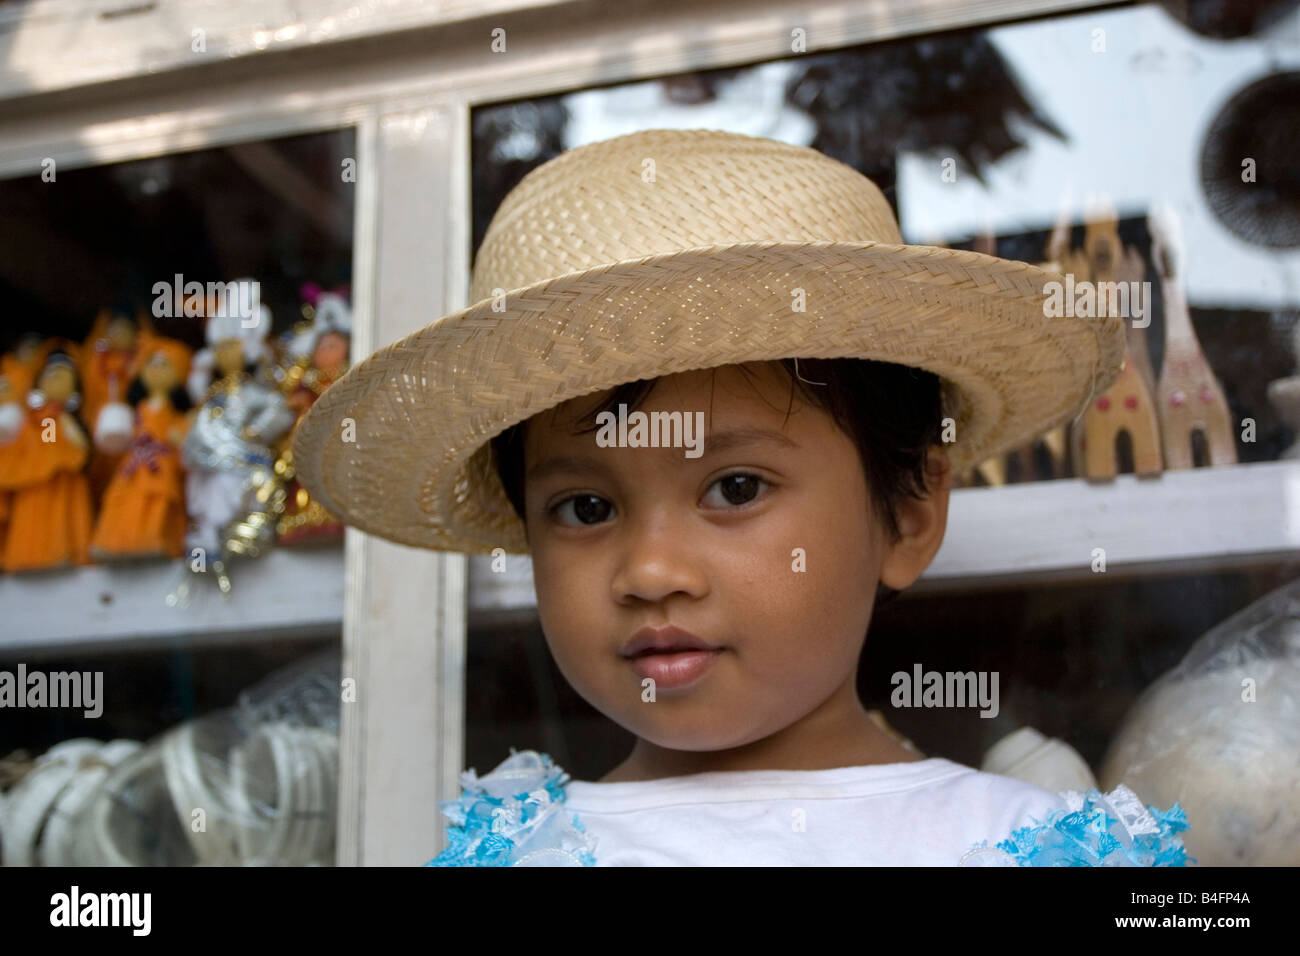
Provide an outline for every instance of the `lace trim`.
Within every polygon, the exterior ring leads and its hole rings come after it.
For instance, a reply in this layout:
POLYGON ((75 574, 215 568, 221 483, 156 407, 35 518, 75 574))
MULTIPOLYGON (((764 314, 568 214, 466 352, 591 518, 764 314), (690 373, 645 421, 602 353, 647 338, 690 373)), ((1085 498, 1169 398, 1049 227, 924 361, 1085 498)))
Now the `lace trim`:
POLYGON ((985 840, 970 849, 960 860, 961 866, 1138 866, 1143 867, 1184 866, 1197 861, 1187 856, 1182 840, 1177 834, 1189 828, 1184 811, 1177 802, 1167 811, 1145 806, 1133 791, 1122 785, 1104 795, 1095 788, 1084 791, 1061 791, 1067 808, 1053 811, 1042 822, 1031 818, 1031 825, 1017 828, 1005 839, 991 847, 985 840))
POLYGON ((517 752, 511 747, 511 756, 485 777, 478 778, 473 768, 460 774, 461 797, 440 804, 441 812, 451 821, 447 827, 448 847, 425 866, 595 866, 595 839, 587 833, 576 815, 563 813, 564 786, 571 778, 547 756, 531 750, 517 752))

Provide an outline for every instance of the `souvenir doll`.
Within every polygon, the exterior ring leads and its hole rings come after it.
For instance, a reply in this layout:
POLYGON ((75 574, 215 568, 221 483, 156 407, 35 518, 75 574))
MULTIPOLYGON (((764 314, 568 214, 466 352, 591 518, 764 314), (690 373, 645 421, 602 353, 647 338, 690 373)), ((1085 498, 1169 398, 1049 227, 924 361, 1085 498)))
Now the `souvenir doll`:
MULTIPOLYGON (((124 310, 100 312, 85 344, 82 372, 84 395, 84 419, 97 434, 100 414, 106 406, 124 402, 131 370, 134 366, 142 331, 139 320, 124 310)), ((108 451, 119 455, 131 438, 129 432, 123 441, 113 442, 108 451)))
POLYGON ((190 363, 190 350, 179 341, 158 337, 144 337, 132 367, 134 377, 125 397, 134 407, 134 435, 104 495, 90 548, 95 560, 182 555, 186 525, 183 476, 179 449, 189 425, 187 415, 192 403, 184 386, 190 363))
POLYGON ((56 343, 56 339, 46 340, 34 333, 27 333, 22 336, 13 350, 0 358, 0 371, 7 379, 15 401, 21 405, 25 402, 25 397, 34 385, 38 374, 43 367, 46 356, 56 343))
POLYGON ((289 430, 294 418, 281 394, 254 378, 269 357, 265 337, 270 325, 270 312, 263 306, 257 320, 247 329, 240 317, 212 316, 205 327, 208 346, 196 356, 190 378, 190 393, 200 403, 182 447, 182 462, 187 469, 186 500, 191 526, 186 542, 192 571, 214 573, 223 592, 230 590, 224 567, 230 554, 251 552, 247 547, 230 547, 231 526, 259 510, 258 493, 272 483, 275 455, 271 446, 289 430), (201 392, 195 389, 207 381, 201 392))
MULTIPOLYGON (((52 343, 48 343, 37 335, 27 334, 22 337, 13 351, 0 356, 0 476, 11 473, 13 463, 21 448, 17 441, 26 421, 25 401, 52 343)), ((3 556, 12 492, 0 487, 0 570, 3 570, 3 556)))
POLYGON ((0 475, 0 489, 11 492, 3 558, 5 569, 11 572, 52 569, 67 565, 87 563, 92 520, 90 491, 84 470, 89 452, 89 440, 75 413, 81 402, 74 346, 68 342, 65 347, 50 350, 34 389, 29 393, 27 415, 15 440, 7 449, 5 467, 0 475))
MULTIPOLYGON (((293 338, 287 349, 293 364, 286 368, 282 388, 296 419, 300 419, 323 392, 348 369, 352 315, 345 300, 336 293, 316 293, 314 305, 305 306, 304 313, 310 311, 311 325, 293 338)), ((294 478, 291 448, 287 441, 276 465, 277 472, 288 482, 284 514, 277 523, 279 543, 287 545, 309 541, 337 540, 342 534, 343 525, 317 501, 294 478)), ((304 295, 311 296, 313 290, 304 289, 304 295)))
MULTIPOLYGON (((0 474, 7 473, 12 447, 20 434, 25 418, 22 406, 18 400, 18 394, 8 373, 0 366, 0 474)), ((7 490, 0 490, 0 570, 3 570, 3 544, 8 523, 11 493, 7 490)))
POLYGON ((82 419, 90 430, 92 449, 88 474, 93 498, 100 501, 104 490, 116 471, 133 433, 132 412, 125 400, 130 375, 143 329, 139 320, 123 309, 101 311, 82 350, 81 374, 83 386, 82 419))

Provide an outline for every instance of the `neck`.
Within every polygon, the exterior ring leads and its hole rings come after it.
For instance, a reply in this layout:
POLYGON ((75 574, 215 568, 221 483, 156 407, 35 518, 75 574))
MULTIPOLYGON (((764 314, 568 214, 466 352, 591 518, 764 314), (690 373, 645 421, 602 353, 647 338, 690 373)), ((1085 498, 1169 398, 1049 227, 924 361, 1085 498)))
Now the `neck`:
POLYGON ((641 781, 706 772, 762 770, 818 770, 842 767, 917 761, 925 758, 900 744, 873 721, 857 697, 854 677, 850 678, 822 705, 793 724, 765 738, 733 748, 708 751, 686 751, 667 749, 638 737, 630 757, 599 781, 604 782, 641 781))

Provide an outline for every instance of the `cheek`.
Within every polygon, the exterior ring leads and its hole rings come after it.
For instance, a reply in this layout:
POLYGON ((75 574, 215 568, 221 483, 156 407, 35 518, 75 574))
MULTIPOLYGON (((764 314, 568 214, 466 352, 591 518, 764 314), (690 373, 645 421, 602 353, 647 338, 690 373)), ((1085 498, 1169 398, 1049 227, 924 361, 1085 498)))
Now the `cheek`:
POLYGON ((755 634, 763 634, 760 650, 761 666, 789 674, 841 666, 844 658, 857 655, 869 620, 878 562, 863 516, 840 509, 800 509, 800 519, 773 533, 773 540, 782 543, 761 557, 735 565, 742 573, 734 585, 742 598, 733 605, 755 634))
POLYGON ((592 659, 601 645, 611 639, 608 622, 602 623, 602 601, 607 603, 608 599, 590 563, 569 558, 559 561, 542 547, 533 551, 533 569, 539 621, 558 664, 567 676, 571 667, 592 659))

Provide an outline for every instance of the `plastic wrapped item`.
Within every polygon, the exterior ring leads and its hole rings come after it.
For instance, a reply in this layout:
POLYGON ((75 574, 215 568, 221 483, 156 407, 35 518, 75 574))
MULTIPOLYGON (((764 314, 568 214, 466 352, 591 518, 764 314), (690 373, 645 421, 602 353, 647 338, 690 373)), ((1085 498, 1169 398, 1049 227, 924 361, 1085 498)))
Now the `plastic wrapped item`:
POLYGON ((102 742, 86 738, 78 738, 65 741, 49 749, 8 793, 4 818, 3 861, 4 866, 30 866, 39 864, 40 839, 48 818, 64 790, 76 775, 83 757, 97 753, 102 742))
POLYGON ((82 757, 74 774, 63 789, 52 808, 41 833, 38 863, 45 866, 78 866, 84 858, 80 851, 78 822, 101 784, 118 765, 141 749, 141 743, 124 739, 109 742, 82 757))
POLYGON ((325 651, 281 669, 239 695, 236 706, 240 718, 246 725, 281 721, 292 726, 313 727, 338 733, 340 712, 340 657, 336 651, 325 651))
POLYGON ((1071 746, 1056 738, 1047 738, 1031 727, 1023 727, 1000 739, 986 753, 980 770, 1026 781, 1051 790, 1068 790, 1085 791, 1096 787, 1096 780, 1086 762, 1071 746))
POLYGON ((1185 809, 1190 828, 1184 838, 1189 853, 1203 865, 1300 865, 1300 583, 1299 579, 1274 591, 1201 636, 1180 664, 1149 687, 1126 717, 1103 763, 1101 778, 1106 788, 1127 784, 1146 801, 1168 806, 1176 800, 1185 809))
POLYGON ((179 821, 162 769, 162 748, 156 743, 143 748, 119 765, 100 786, 77 820, 77 866, 186 866, 195 864, 196 859, 179 821))
POLYGON ((242 694, 237 705, 174 727, 111 773, 80 815, 78 845, 87 848, 86 865, 329 865, 334 858, 338 770, 338 656, 329 652, 288 668, 242 694))

